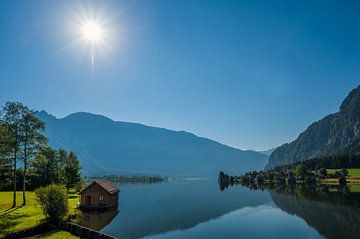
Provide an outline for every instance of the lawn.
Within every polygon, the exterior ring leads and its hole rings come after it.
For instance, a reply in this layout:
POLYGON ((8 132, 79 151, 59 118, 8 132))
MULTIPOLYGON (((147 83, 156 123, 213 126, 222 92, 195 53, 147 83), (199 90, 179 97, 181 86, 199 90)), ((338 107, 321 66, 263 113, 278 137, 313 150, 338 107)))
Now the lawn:
MULTIPOLYGON (((351 169, 347 169, 349 173, 349 175, 347 175, 351 178, 356 178, 360 179, 360 168, 349 168, 351 169)), ((330 174, 334 174, 336 170, 337 171, 341 171, 341 169, 327 169, 327 173, 330 174)))
MULTIPOLYGON (((351 185, 351 191, 354 192, 360 192, 360 168, 349 168, 351 169, 347 169, 349 173, 347 179, 348 186, 349 185, 351 185)), ((336 185, 340 184, 337 178, 328 178, 327 179, 323 179, 322 178, 321 183, 325 184, 336 185)), ((341 171, 341 169, 327 169, 327 174, 334 174, 336 170, 337 171, 341 171)))
POLYGON ((360 185, 351 185, 350 188, 351 192, 353 192, 360 193, 360 185))
MULTIPOLYGON (((42 222, 44 218, 42 211, 39 205, 36 201, 35 194, 34 192, 26 192, 27 203, 25 206, 21 206, 22 202, 22 192, 17 192, 17 208, 11 208, 13 196, 13 192, 0 192, 0 238, 9 233, 19 230, 24 229, 35 226, 42 222)), ((78 195, 72 191, 69 195, 69 213, 74 213, 77 206, 78 199, 78 195)))
POLYGON ((40 235, 31 238, 38 239, 65 239, 63 238, 75 239, 79 238, 67 232, 63 231, 56 231, 52 232, 40 235))

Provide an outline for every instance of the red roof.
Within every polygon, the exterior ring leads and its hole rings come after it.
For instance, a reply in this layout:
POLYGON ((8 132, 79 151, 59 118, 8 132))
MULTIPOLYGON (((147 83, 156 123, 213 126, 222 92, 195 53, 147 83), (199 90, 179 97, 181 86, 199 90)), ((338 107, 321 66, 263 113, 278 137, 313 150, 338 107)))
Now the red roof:
POLYGON ((95 183, 102 187, 105 190, 109 193, 111 194, 114 193, 121 191, 113 184, 114 183, 108 180, 96 180, 93 182, 88 186, 81 191, 84 191, 85 190, 95 183))

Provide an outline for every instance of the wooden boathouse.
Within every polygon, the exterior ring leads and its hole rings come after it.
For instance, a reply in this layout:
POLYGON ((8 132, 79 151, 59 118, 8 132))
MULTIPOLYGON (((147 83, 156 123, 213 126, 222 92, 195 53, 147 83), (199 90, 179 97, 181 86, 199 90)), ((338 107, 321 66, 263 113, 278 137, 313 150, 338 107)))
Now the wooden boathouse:
POLYGON ((105 180, 95 180, 89 185, 83 189, 80 193, 80 208, 85 209, 94 209, 109 208, 117 204, 119 199, 119 190, 111 181, 105 180))

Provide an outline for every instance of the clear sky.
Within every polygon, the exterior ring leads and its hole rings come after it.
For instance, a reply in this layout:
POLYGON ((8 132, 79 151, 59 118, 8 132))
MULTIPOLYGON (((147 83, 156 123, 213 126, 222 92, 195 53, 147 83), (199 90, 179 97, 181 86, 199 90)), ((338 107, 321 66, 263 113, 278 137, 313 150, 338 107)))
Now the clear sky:
POLYGON ((5 1, 0 1, 0 103, 7 101, 20 101, 32 108, 46 111, 60 118, 74 112, 83 111, 106 115, 115 120, 135 122, 177 130, 184 130, 243 149, 267 149, 292 140, 312 122, 336 111, 342 100, 360 81, 360 1, 253 1, 168 0, 108 1, 5 1), (93 69, 89 49, 84 42, 79 41, 79 36, 74 27, 84 17, 95 18, 103 24, 106 42, 96 50, 93 69))

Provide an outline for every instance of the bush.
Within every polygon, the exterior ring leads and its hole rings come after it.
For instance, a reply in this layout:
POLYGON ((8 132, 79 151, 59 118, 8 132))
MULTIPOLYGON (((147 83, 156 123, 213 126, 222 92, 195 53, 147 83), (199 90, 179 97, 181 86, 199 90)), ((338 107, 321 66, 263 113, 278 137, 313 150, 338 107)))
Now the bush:
POLYGON ((68 213, 68 200, 65 188, 55 184, 51 184, 51 185, 37 189, 35 192, 38 202, 42 208, 44 214, 48 222, 56 225, 63 221, 68 213))

